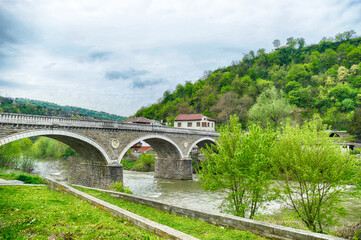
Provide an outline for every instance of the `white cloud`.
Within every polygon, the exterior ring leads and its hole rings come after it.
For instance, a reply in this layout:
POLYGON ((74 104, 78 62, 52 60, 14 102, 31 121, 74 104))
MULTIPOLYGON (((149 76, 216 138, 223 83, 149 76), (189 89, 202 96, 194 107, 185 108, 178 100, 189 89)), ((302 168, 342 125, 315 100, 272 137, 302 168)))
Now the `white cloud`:
POLYGON ((188 0, 160 0, 148 1, 144 0, 124 1, 111 0, 100 2, 96 0, 20 1, 0 1, 0 10, 6 13, 5 17, 11 17, 21 31, 13 31, 21 41, 13 44, 0 45, 0 55, 4 55, 8 63, 2 67, 0 78, 4 83, 13 82, 12 88, 2 86, 1 94, 16 97, 25 97, 84 107, 129 116, 142 106, 153 103, 162 96, 163 92, 189 80, 194 81, 201 77, 204 71, 228 65, 234 60, 240 60, 245 52, 261 48, 272 49, 272 41, 277 38, 284 44, 287 37, 304 37, 307 43, 318 42, 323 36, 330 37, 340 32, 353 29, 360 34, 361 3, 349 0, 294 1, 290 0, 277 1, 257 0, 251 1, 241 0, 194 1, 188 0), (106 77, 106 73, 118 73, 123 76, 115 81, 109 81, 106 77), (14 88, 21 84, 27 87, 14 88))

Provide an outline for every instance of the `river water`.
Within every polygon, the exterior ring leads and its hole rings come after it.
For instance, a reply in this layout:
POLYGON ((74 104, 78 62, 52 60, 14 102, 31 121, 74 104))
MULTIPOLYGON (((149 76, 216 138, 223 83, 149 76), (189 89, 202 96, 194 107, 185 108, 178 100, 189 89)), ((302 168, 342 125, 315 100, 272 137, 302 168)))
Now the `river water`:
MULTIPOLYGON (((195 174, 193 181, 184 181, 154 178, 154 172, 137 172, 124 170, 124 185, 129 187, 133 192, 134 195, 145 197, 182 207, 185 207, 201 211, 206 211, 215 213, 219 213, 220 209, 222 194, 212 195, 207 193, 201 189, 199 182, 195 174)), ((41 161, 36 164, 35 172, 43 177, 50 176, 58 180, 65 181, 67 178, 67 168, 66 161, 41 161)), ((349 197, 345 203, 343 203, 346 209, 349 214, 345 217, 341 218, 341 223, 346 224, 357 222, 361 217, 361 200, 357 198, 349 197)), ((283 214, 280 211, 282 205, 276 202, 272 202, 267 205, 267 209, 263 210, 261 214, 274 215, 283 214)), ((353 191, 351 186, 349 191, 353 191)))

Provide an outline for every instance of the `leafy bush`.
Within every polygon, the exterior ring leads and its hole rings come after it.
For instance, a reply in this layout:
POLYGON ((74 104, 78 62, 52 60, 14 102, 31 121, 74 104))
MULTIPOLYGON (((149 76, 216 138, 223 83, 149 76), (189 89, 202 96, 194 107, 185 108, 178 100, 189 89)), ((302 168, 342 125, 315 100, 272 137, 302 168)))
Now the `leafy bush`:
POLYGON ((152 154, 148 153, 149 154, 143 154, 140 158, 140 159, 136 161, 131 170, 137 171, 141 171, 145 172, 154 171, 155 158, 152 154))
POLYGON ((32 184, 43 184, 45 183, 43 179, 41 177, 34 175, 25 174, 21 174, 17 176, 16 180, 19 180, 25 182, 23 183, 32 184))
POLYGON ((344 184, 344 180, 352 180, 355 176, 355 170, 359 169, 354 158, 344 151, 330 138, 325 126, 323 126, 319 121, 315 120, 311 122, 307 122, 301 127, 298 125, 294 127, 288 124, 281 129, 282 133, 278 138, 273 150, 273 164, 276 171, 276 175, 281 181, 279 182, 283 193, 283 201, 293 209, 298 216, 306 225, 311 230, 315 232, 323 232, 325 226, 334 224, 337 220, 337 215, 345 215, 345 210, 340 204, 342 197, 346 190, 344 184))
POLYGON ((110 190, 114 190, 115 191, 129 194, 133 194, 133 193, 129 188, 128 186, 123 186, 123 183, 121 182, 112 182, 110 188, 110 190))
POLYGON ((277 133, 270 128, 264 129, 255 125, 250 126, 248 132, 242 130, 242 126, 239 122, 239 118, 234 115, 230 119, 229 124, 223 126, 219 128, 220 135, 217 144, 202 150, 205 158, 201 163, 198 173, 198 177, 201 181, 201 187, 205 190, 218 194, 220 191, 225 194, 222 205, 224 212, 233 214, 237 216, 244 217, 253 218, 264 203, 273 199, 276 195, 271 186, 271 172, 269 168, 270 163, 269 152, 273 145, 277 133))
POLYGON ((16 172, 7 173, 3 173, 5 172, 0 173, 0 178, 7 180, 19 180, 25 182, 23 183, 32 184, 43 184, 45 183, 43 179, 40 177, 36 175, 26 174, 28 173, 22 173, 21 171, 17 170, 14 171, 16 172))

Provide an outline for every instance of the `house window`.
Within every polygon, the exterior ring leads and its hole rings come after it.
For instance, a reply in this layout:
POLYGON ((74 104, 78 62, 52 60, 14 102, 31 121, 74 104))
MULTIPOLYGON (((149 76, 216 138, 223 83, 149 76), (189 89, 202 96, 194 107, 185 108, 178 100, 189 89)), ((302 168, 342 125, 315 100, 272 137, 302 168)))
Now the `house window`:
POLYGON ((207 123, 206 122, 202 122, 202 127, 206 127, 207 125, 206 126, 207 123))
POLYGON ((213 127, 213 123, 211 123, 211 127, 213 127))
POLYGON ((190 127, 192 127, 192 122, 188 122, 187 126, 190 127))
POLYGON ((200 121, 199 123, 198 121, 196 126, 199 127, 200 127, 200 121))
POLYGON ((209 121, 207 125, 209 127, 210 126, 209 121))
POLYGON ((178 125, 178 127, 181 127, 181 122, 179 122, 178 125))

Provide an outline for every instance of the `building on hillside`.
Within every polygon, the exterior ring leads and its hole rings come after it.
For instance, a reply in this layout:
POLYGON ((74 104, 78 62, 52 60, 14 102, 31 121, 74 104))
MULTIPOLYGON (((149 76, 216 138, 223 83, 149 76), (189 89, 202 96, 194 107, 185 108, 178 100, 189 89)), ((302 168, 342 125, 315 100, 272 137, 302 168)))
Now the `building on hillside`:
POLYGON ((123 121, 123 123, 131 123, 140 124, 153 125, 157 125, 161 126, 163 124, 160 122, 155 120, 142 117, 132 117, 134 118, 130 118, 123 121))
POLYGON ((139 142, 135 144, 130 148, 131 152, 147 153, 148 152, 153 150, 152 147, 147 144, 146 145, 148 146, 143 146, 143 144, 144 142, 139 141, 141 142, 139 142))
POLYGON ((215 120, 201 114, 180 114, 175 118, 174 123, 174 127, 179 128, 185 128, 189 129, 202 130, 215 131, 215 120))

